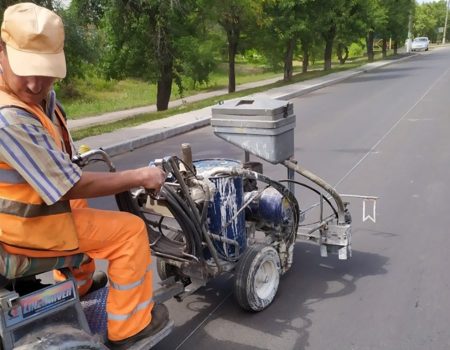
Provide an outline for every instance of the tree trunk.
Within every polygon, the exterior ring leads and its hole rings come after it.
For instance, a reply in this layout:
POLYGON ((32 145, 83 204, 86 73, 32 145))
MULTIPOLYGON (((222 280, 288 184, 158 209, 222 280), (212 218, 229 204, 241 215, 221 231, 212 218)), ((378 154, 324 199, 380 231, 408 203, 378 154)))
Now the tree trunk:
POLYGON ((284 58, 284 76, 283 80, 287 82, 291 80, 293 75, 293 59, 295 46, 295 42, 296 42, 295 38, 291 38, 287 43, 286 50, 284 58))
POLYGON ((302 73, 306 73, 308 71, 309 59, 309 52, 308 48, 303 48, 303 52, 302 69, 302 73))
POLYGON ((333 44, 336 33, 336 28, 333 24, 325 34, 324 37, 326 45, 325 44, 324 57, 324 70, 330 70, 332 66, 332 52, 333 44))
POLYGON ((230 93, 235 92, 236 88, 235 65, 235 57, 237 53, 237 49, 239 37, 239 31, 231 29, 227 31, 228 45, 229 70, 229 75, 228 92, 230 93))
POLYGON ((369 63, 374 61, 374 52, 373 48, 374 44, 374 34, 373 30, 370 30, 367 35, 366 37, 367 55, 369 63))
POLYGON ((382 40, 382 57, 384 60, 387 56, 387 40, 388 39, 384 38, 382 40))
POLYGON ((163 111, 168 109, 168 105, 170 100, 172 84, 173 80, 173 73, 172 69, 173 63, 171 59, 167 61, 162 65, 160 73, 160 77, 157 82, 157 111, 163 111))
POLYGON ((302 51, 303 55, 302 66, 302 73, 306 73, 308 71, 309 61, 309 41, 300 39, 301 43, 302 51))
POLYGON ((345 64, 346 61, 349 55, 349 51, 347 46, 339 42, 337 50, 337 54, 339 61, 341 65, 345 64))
POLYGON ((393 47, 394 53, 394 55, 397 55, 398 47, 397 40, 395 40, 394 43, 393 47))
POLYGON ((332 66, 332 52, 333 42, 333 38, 326 40, 326 42, 324 54, 324 70, 330 70, 332 66))

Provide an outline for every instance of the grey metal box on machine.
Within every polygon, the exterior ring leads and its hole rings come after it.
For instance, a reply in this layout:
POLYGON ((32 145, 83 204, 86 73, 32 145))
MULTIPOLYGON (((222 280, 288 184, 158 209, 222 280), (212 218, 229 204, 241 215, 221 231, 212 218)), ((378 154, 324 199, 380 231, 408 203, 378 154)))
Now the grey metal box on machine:
POLYGON ((217 136, 271 163, 276 164, 281 162, 291 157, 294 152, 294 131, 296 118, 293 112, 293 104, 285 101, 276 100, 268 99, 236 100, 232 100, 213 107, 211 123, 217 136))

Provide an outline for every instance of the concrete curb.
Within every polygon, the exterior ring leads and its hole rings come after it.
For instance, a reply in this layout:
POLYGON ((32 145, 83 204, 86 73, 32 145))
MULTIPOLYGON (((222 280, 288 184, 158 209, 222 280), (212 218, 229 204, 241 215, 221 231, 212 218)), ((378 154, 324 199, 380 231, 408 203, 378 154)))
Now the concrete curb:
POLYGON ((118 155, 135 150, 135 149, 149 145, 186 132, 209 125, 210 123, 211 116, 206 116, 208 117, 203 117, 193 122, 190 122, 182 125, 176 126, 162 130, 157 130, 146 135, 139 137, 123 142, 121 142, 107 146, 102 147, 110 156, 114 156, 118 155))
MULTIPOLYGON (((287 100, 301 96, 359 75, 363 73, 378 69, 394 63, 400 62, 412 58, 418 54, 412 54, 405 57, 398 59, 379 62, 369 63, 362 67, 357 68, 353 70, 335 73, 323 77, 323 81, 310 85, 307 84, 308 81, 284 86, 280 88, 275 88, 267 91, 267 92, 249 96, 252 97, 263 96, 281 100, 287 100), (281 92, 286 89, 293 90, 286 92, 281 92), (278 95, 277 90, 281 90, 278 95)), ((101 146, 110 156, 114 156, 129 152, 141 147, 167 139, 167 138, 182 134, 195 129, 207 126, 210 124, 211 115, 209 115, 196 118, 196 120, 192 121, 176 126, 165 127, 152 131, 147 134, 128 140, 109 145, 101 146)), ((83 140, 75 142, 77 146, 83 144, 83 140)))

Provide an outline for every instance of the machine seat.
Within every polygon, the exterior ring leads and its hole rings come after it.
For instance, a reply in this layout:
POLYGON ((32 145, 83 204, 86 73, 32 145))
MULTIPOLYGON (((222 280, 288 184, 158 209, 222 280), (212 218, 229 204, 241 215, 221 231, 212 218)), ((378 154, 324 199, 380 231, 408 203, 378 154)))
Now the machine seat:
POLYGON ((61 257, 39 258, 34 258, 21 255, 17 255, 6 252, 0 244, 0 276, 8 280, 24 277, 40 274, 55 269, 60 269, 66 267, 79 267, 84 262, 90 259, 87 255, 81 253, 73 255, 61 257))

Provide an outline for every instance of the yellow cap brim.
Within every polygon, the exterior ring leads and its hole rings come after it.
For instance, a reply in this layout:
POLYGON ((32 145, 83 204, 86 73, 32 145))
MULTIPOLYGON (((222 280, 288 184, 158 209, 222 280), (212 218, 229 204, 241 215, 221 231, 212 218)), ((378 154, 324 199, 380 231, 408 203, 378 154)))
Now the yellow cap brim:
POLYGON ((14 73, 19 76, 43 76, 63 79, 66 75, 66 64, 64 52, 56 53, 35 53, 17 50, 7 44, 7 53, 9 65, 14 73))

